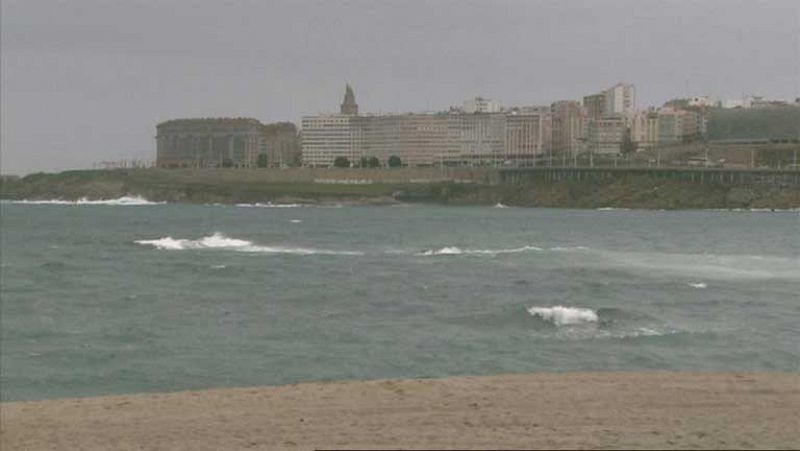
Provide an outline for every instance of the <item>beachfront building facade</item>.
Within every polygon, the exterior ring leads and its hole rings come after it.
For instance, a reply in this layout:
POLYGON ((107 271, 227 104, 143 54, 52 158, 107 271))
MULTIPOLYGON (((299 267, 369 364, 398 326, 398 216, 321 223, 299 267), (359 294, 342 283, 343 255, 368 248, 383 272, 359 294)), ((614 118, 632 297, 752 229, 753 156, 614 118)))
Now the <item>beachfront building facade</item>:
POLYGON ((296 127, 290 123, 263 124, 256 119, 248 118, 199 118, 195 119, 174 119, 159 123, 156 127, 156 166, 161 167, 191 167, 196 168, 219 167, 244 167, 273 166, 284 162, 290 164, 298 159, 299 150, 296 127))
POLYGON ((522 161, 535 165, 535 160, 551 150, 552 134, 552 121, 549 107, 525 107, 500 110, 500 103, 479 97, 464 102, 465 108, 452 108, 448 112, 368 115, 359 115, 353 91, 348 85, 338 114, 311 116, 302 118, 303 165, 327 167, 332 166, 337 157, 345 157, 351 165, 358 165, 363 158, 376 157, 382 166, 386 166, 391 157, 398 157, 403 165, 414 166, 466 165, 496 165, 522 161))
POLYGON ((659 116, 657 111, 653 110, 637 111, 631 121, 631 140, 641 149, 645 149, 654 147, 658 145, 659 137, 659 116))
POLYGON ((618 83, 604 91, 604 116, 629 116, 633 114, 635 107, 635 87, 631 84, 618 83))
POLYGON ((546 154, 552 156, 553 117, 549 107, 525 107, 511 109, 505 116, 504 162, 515 162, 527 165, 533 165, 546 154))
POLYGON ((627 123, 622 117, 609 117, 607 118, 597 119, 590 121, 588 129, 588 134, 589 152, 596 154, 601 154, 613 155, 621 153, 622 143, 628 127, 627 123))
POLYGON ((356 116, 337 114, 326 115, 309 117, 304 117, 301 122, 302 162, 304 166, 321 167, 329 167, 333 165, 336 158, 341 157, 347 158, 351 163, 361 156, 358 133, 359 129, 356 116))
POLYGON ((561 158, 563 163, 581 153, 586 151, 588 136, 588 114, 585 108, 577 101, 558 101, 551 104, 550 110, 552 121, 551 143, 553 154, 561 158))

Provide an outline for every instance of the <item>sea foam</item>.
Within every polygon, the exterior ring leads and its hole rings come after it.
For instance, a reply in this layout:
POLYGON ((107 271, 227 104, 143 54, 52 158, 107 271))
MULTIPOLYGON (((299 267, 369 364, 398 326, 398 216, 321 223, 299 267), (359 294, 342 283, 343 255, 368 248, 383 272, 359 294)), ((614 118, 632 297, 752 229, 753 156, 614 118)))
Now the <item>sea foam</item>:
POLYGON ((167 202, 156 202, 150 201, 140 196, 123 196, 116 199, 90 200, 85 197, 77 200, 64 200, 60 199, 40 200, 23 200, 11 201, 11 203, 16 204, 41 205, 96 205, 119 206, 133 206, 156 205, 164 204, 167 202))
POLYGON ((282 254, 307 255, 350 255, 354 256, 365 255, 361 252, 329 250, 321 249, 298 247, 270 246, 256 245, 250 241, 227 237, 220 233, 215 233, 211 235, 194 240, 188 239, 176 239, 170 236, 152 240, 136 240, 136 244, 149 245, 161 250, 224 250, 251 253, 282 254))
POLYGON ((424 256, 435 256, 458 255, 493 255, 518 253, 532 251, 543 251, 543 248, 535 246, 526 245, 518 248, 500 249, 464 249, 454 246, 447 246, 436 249, 432 249, 421 252, 417 255, 424 256))
POLYGON ((529 314, 547 321, 551 322, 557 326, 582 324, 587 323, 594 323, 598 321, 598 315, 594 310, 583 308, 561 306, 561 305, 550 307, 530 307, 528 310, 529 314))
POLYGON ((236 207, 257 208, 299 208, 307 205, 295 203, 287 204, 274 204, 271 202, 267 203, 251 203, 253 204, 243 203, 235 204, 236 207))

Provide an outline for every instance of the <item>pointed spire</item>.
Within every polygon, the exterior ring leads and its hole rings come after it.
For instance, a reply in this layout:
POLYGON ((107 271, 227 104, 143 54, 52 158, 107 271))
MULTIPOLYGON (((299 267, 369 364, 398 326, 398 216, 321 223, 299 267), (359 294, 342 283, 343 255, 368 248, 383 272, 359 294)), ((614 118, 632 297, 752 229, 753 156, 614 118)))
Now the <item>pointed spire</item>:
POLYGON ((354 93, 349 83, 346 83, 346 90, 343 102, 340 106, 340 110, 341 114, 352 115, 358 115, 358 106, 356 103, 354 93))

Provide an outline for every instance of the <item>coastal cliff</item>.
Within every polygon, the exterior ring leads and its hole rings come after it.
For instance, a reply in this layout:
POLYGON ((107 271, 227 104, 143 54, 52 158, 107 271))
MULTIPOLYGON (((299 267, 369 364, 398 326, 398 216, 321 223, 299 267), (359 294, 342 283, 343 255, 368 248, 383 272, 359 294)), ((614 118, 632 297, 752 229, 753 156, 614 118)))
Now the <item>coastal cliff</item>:
POLYGON ((682 180, 657 179, 641 174, 602 180, 533 180, 517 184, 491 184, 472 181, 414 180, 389 179, 381 183, 366 183, 362 180, 345 180, 341 183, 332 183, 328 180, 290 180, 285 176, 276 178, 267 171, 215 170, 204 171, 182 170, 141 169, 137 170, 70 171, 52 174, 38 173, 19 178, 5 177, 0 180, 0 198, 8 200, 81 199, 112 199, 127 195, 143 197, 153 201, 196 203, 248 203, 263 202, 373 204, 387 204, 401 202, 420 202, 447 205, 496 205, 540 207, 590 208, 683 209, 718 208, 726 209, 747 208, 784 209, 800 208, 800 187, 753 183, 724 184, 714 183, 701 184, 682 180))

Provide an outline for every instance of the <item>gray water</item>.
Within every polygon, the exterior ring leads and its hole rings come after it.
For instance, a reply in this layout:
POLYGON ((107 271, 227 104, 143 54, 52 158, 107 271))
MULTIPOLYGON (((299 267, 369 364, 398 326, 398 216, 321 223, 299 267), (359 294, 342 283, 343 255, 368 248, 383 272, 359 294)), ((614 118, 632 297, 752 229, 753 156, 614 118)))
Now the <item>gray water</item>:
POLYGON ((267 206, 24 204, 2 203, 0 389, 3 400, 17 400, 331 380, 602 370, 796 370, 800 369, 800 216, 797 212, 661 211, 610 211, 434 206, 272 208, 267 206))

